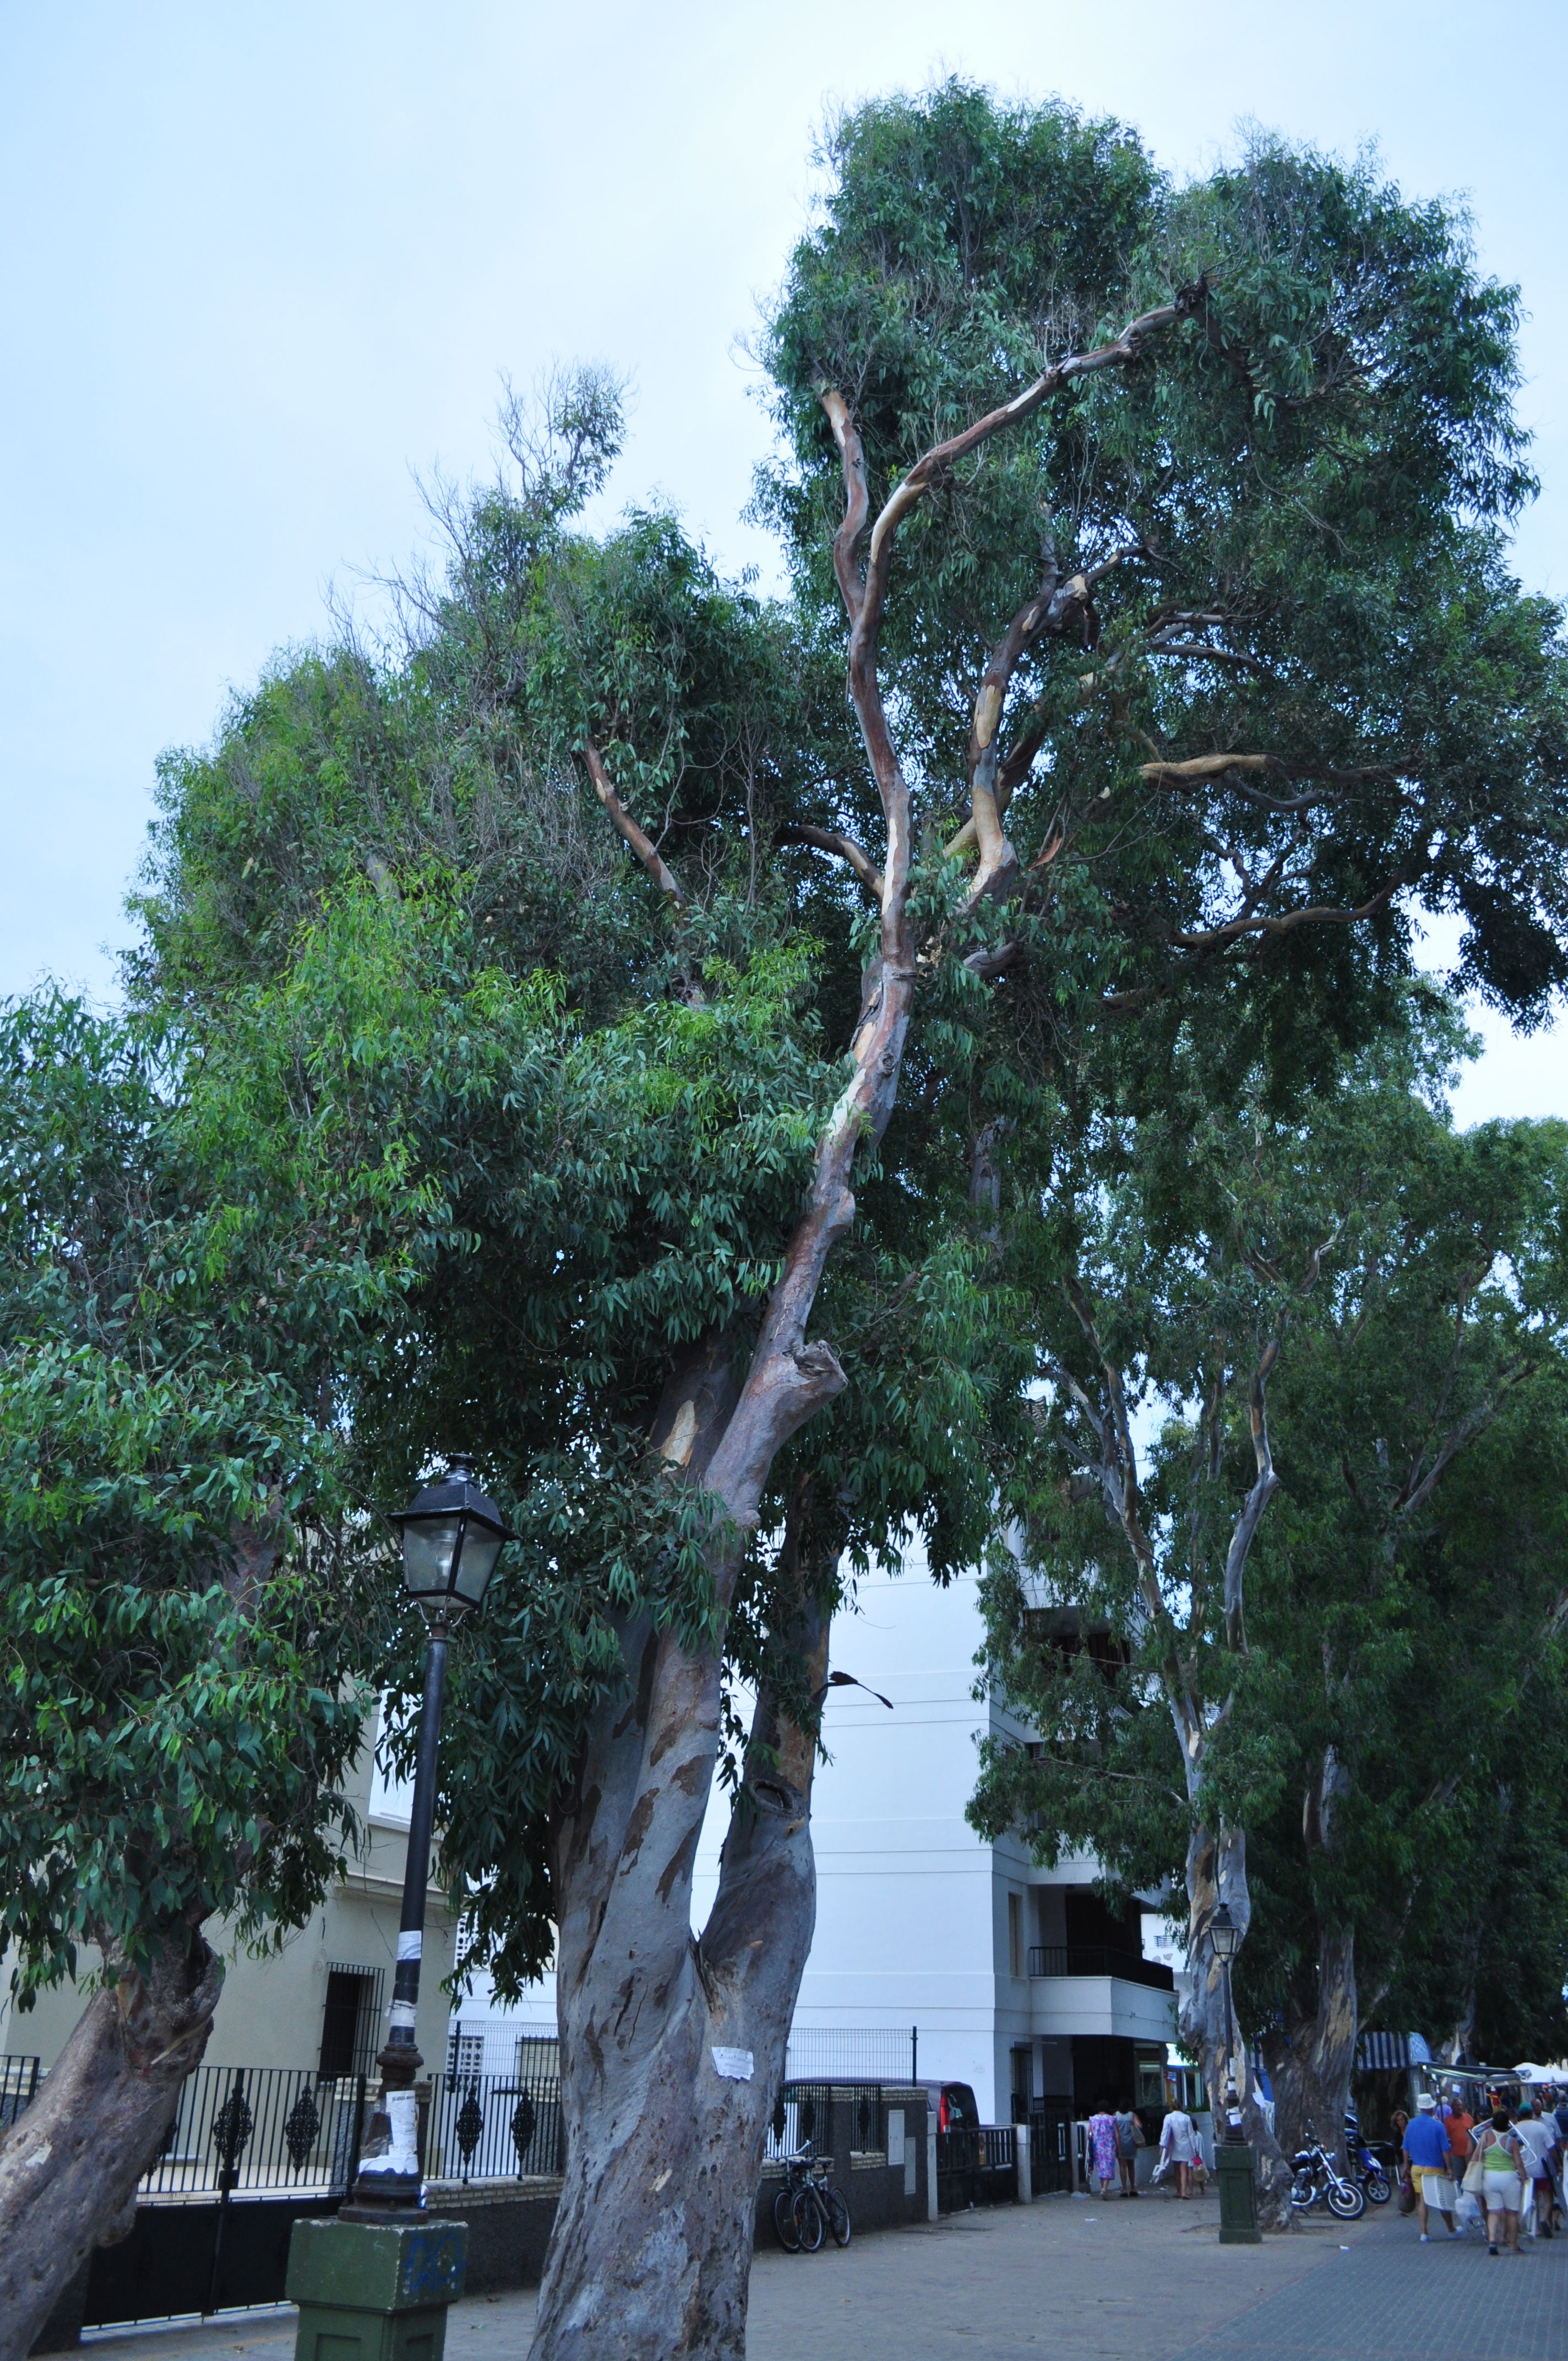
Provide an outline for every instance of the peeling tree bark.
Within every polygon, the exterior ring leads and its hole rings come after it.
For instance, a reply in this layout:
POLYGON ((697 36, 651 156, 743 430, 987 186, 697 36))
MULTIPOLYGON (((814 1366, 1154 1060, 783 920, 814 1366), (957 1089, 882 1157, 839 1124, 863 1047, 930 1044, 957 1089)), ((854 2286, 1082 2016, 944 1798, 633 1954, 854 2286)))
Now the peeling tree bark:
MULTIPOLYGON (((534 2354, 621 2361, 661 2354, 742 2355, 754 2213, 766 2126, 781 2083, 795 2000, 815 1925, 815 1876, 808 1822, 816 1732, 786 1718, 770 1691, 759 1697, 714 1905, 699 1941, 687 1924, 691 1864, 717 1746, 718 1682, 689 1661, 678 1677, 663 1642, 648 1634, 637 1697, 610 1719, 595 1759, 608 1764, 619 1747, 638 1769, 610 1792, 583 1792, 564 1839, 562 1938, 557 1974, 568 2165, 542 2290, 534 2354), (636 1872, 648 1849, 656 1877, 636 1872)), ((803 1563, 801 1532, 787 1534, 781 1574, 798 1599, 792 1642, 814 1693, 826 1672, 829 1616, 821 1602, 837 1565, 836 1537, 803 1563)))
POLYGON ((223 1966, 198 1932, 182 1924, 164 1933, 145 1976, 120 1961, 118 1980, 93 1997, 34 2101, 0 2143, 0 2361, 22 2361, 61 2292, 94 2248, 127 2235, 134 2217, 137 2184, 161 2146, 184 2081, 204 2051, 223 1980, 223 1966))
POLYGON ((1318 1937, 1318 1993, 1315 2012, 1283 2027, 1267 2028, 1262 2039, 1275 2099, 1277 2131, 1287 2156, 1296 2153, 1313 2128, 1325 2147, 1343 2158, 1343 2124, 1349 2099, 1359 2027, 1354 1929, 1320 1927, 1318 1937))
MULTIPOLYGON (((815 1916, 808 1803, 813 1741, 762 1697, 714 1909, 699 1941, 689 1931, 691 1872, 718 1753, 722 1658, 633 1618, 620 1634, 630 1694, 608 1698, 593 1719, 573 1796, 556 1831, 557 1986, 568 2164, 541 2294, 532 2361, 656 2361, 742 2355, 751 2221, 762 2143, 815 1916), (750 2079, 732 2079, 715 2052, 750 2055, 750 2079)), ((829 1254, 854 1220, 853 1162, 880 1140, 894 1106, 917 974, 909 909, 914 840, 911 792, 893 741, 878 677, 879 642, 899 524, 950 467, 1080 376, 1135 361, 1149 335, 1177 321, 1201 291, 1134 321, 1113 344, 1056 364, 1018 397, 927 454, 894 489, 873 524, 861 442, 846 401, 830 387, 821 396, 842 460, 846 507, 832 555, 849 622, 848 685, 885 823, 881 861, 823 830, 806 840, 844 858, 880 904, 878 943, 865 971, 848 1080, 822 1130, 807 1195, 743 1374, 734 1340, 711 1346, 702 1369, 675 1373, 655 1423, 652 1444, 711 1496, 717 1516, 711 1565, 719 1614, 728 1609, 741 1557, 733 1535, 754 1530, 773 1459, 794 1433, 847 1383, 831 1345, 806 1334, 829 1254)), ((603 752, 591 745, 584 755, 601 804, 679 920, 681 886, 618 796, 603 752)), ((1006 890, 1011 873, 990 765, 983 768, 972 813, 990 850, 970 897, 1006 890)), ((1029 634, 1017 618, 976 703, 1001 690, 1029 634)), ((812 1664, 826 1659, 806 1586, 795 1642, 812 1664)), ((1069 613, 1086 584, 1047 602, 1069 613)))

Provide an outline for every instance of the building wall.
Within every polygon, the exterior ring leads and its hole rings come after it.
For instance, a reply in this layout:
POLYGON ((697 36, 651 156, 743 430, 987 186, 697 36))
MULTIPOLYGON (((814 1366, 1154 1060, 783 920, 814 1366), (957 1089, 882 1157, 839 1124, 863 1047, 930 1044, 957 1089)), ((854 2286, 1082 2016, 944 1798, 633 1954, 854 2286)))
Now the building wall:
MULTIPOLYGON (((380 1975, 380 2011, 372 2048, 381 2047, 389 2006, 409 1825, 409 1790, 374 1773, 369 1749, 363 1751, 345 1786, 362 1823, 363 1841, 347 1872, 305 1927, 287 1936, 279 1952, 256 1956, 243 1949, 233 1925, 224 1921, 208 1938, 225 1958, 225 1982, 203 2063, 314 2069, 319 2062, 329 1965, 360 1967, 380 1975)), ((433 1885, 427 1893, 427 1920, 417 2042, 427 2067, 445 2067, 447 2000, 440 1985, 452 1968, 455 1927, 441 1889, 433 1885)), ((86 2003, 79 1984, 65 1984, 41 1996, 33 2010, 19 2014, 6 2000, 0 2033, 5 2056, 38 2056, 46 2068, 53 2063, 86 2003)), ((90 1948, 82 1960, 84 1976, 98 1963, 90 1948)))
MULTIPOLYGON (((1162 2044, 1169 2036, 1169 1996, 1113 1977, 1029 1980, 1028 1949, 1068 1942, 1068 1894, 1084 1894, 1098 1872, 1092 1855, 1071 1856, 1049 1870, 1034 1865, 1018 1837, 984 1842, 963 1817, 978 1776, 980 1742, 989 1732, 1024 1739, 1031 1734, 974 1692, 983 1632, 975 1576, 933 1585, 922 1553, 912 1549, 897 1576, 870 1575, 832 1629, 831 1664, 867 1685, 828 1691, 822 1727, 828 1760, 818 1766, 813 1801, 817 1919, 795 2017, 795 2034, 887 2034, 887 2050, 906 2060, 910 2028, 917 2026, 919 2077, 970 2082, 985 2122, 1009 2120, 1015 2048, 1027 2048, 1031 2095, 1073 2097, 1076 2083, 1101 2082, 1107 2039, 1122 2044, 1130 2093, 1134 2044, 1162 2044), (1018 1950, 1014 1955, 1010 1900, 1017 1905, 1018 1950)), ((518 2031, 554 2027, 554 1978, 544 1979, 512 2013, 498 2008, 484 1977, 454 2015, 466 2037, 481 2045, 484 2071, 509 2071, 518 2031)), ((715 1896, 729 1799, 716 1785, 694 1868, 693 1926, 699 1930, 715 1896)))

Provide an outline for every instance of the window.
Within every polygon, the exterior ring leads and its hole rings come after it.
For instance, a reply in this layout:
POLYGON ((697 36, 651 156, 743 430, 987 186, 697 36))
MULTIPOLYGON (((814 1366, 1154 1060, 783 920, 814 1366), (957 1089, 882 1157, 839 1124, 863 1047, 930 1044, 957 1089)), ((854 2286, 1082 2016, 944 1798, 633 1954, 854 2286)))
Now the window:
POLYGON ((477 2080, 484 2071, 484 2033, 464 2032, 460 2026, 455 2026, 449 2036, 447 2067, 448 2075, 455 2079, 477 2080))
POLYGON ((371 2070, 379 2028, 381 1972, 353 1963, 329 1963, 318 2073, 325 2081, 371 2070))
POLYGON ((1007 1898, 1009 1973, 1015 1978, 1021 1978, 1025 1973, 1023 1895, 1015 1892, 1009 1892, 1007 1898))

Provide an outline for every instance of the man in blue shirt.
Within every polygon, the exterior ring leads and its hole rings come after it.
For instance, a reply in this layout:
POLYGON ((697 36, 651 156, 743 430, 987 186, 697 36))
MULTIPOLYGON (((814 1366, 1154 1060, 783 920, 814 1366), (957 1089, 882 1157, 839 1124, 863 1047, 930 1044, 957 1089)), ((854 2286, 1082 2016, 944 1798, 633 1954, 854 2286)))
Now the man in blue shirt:
POLYGON ((1450 2235, 1457 2233, 1453 2212, 1454 2187, 1450 2169, 1451 2152, 1447 2131, 1436 2111, 1436 2101, 1431 2093, 1423 2092, 1418 2099, 1418 2113, 1408 2125, 1403 2144, 1417 2197, 1421 2243, 1429 2243, 1429 2208, 1440 2213, 1450 2235))

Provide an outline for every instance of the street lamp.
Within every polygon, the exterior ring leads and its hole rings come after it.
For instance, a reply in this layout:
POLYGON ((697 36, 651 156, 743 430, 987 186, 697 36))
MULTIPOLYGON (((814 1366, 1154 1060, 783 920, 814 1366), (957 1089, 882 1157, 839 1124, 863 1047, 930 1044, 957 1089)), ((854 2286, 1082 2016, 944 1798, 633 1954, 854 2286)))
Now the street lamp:
POLYGON ((494 1504, 473 1482, 471 1458, 454 1455, 443 1477, 420 1491, 407 1509, 390 1519, 400 1530, 404 1585, 428 1621, 428 1642, 388 2043, 377 2059, 382 2073, 381 2094, 369 2124, 347 2218, 385 2218, 389 2212, 420 2207, 420 2185, 415 2078, 422 2060, 415 2043, 426 1895, 436 1790, 436 1767, 449 1629, 455 1620, 481 1604, 501 1547, 512 1538, 494 1504))
POLYGON ((1241 1945, 1243 1930, 1234 1921, 1227 1904, 1220 1901, 1208 1927, 1212 1949, 1221 1966, 1226 2024, 1226 2127, 1215 2154, 1221 2202, 1220 2243, 1259 2243, 1254 2157, 1244 2132, 1235 2070, 1234 2018, 1231 1980, 1232 1963, 1241 1945))
POLYGON ((1244 2141, 1234 2055, 1234 2021, 1232 1997, 1231 1967, 1242 1941, 1242 1931, 1234 1923, 1226 1902, 1220 1901, 1210 1922, 1210 1941, 1215 1957, 1221 1964, 1226 2023, 1226 2126, 1223 2136, 1226 2144, 1239 2145, 1244 2141))

